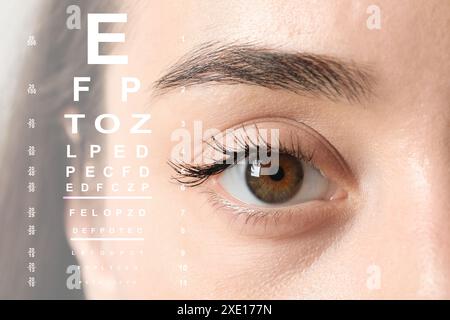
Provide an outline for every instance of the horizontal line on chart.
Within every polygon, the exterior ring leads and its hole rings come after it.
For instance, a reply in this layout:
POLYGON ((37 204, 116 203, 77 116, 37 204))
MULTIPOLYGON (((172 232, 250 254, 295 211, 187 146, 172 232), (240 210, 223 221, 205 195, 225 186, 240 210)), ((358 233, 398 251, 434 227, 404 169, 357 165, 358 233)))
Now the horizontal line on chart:
POLYGON ((153 198, 150 196, 63 196, 64 201, 65 200, 150 200, 153 198))
POLYGON ((71 241, 143 241, 144 239, 145 238, 135 237, 128 238, 122 237, 77 237, 73 237, 75 238, 70 238, 71 241))

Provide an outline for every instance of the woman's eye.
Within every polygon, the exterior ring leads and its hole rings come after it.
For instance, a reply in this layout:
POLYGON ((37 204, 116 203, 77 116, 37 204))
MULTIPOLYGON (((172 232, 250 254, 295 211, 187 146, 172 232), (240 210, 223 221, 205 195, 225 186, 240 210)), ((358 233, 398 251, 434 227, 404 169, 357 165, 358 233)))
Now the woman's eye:
POLYGON ((323 176, 320 171, 307 162, 289 154, 279 154, 278 168, 275 173, 268 175, 263 175, 259 174, 261 167, 254 163, 250 163, 245 159, 224 171, 219 178, 219 183, 226 192, 236 199, 246 204, 250 205, 270 207, 277 206, 288 206, 309 201, 318 200, 324 200, 330 194, 331 184, 328 179, 323 176))

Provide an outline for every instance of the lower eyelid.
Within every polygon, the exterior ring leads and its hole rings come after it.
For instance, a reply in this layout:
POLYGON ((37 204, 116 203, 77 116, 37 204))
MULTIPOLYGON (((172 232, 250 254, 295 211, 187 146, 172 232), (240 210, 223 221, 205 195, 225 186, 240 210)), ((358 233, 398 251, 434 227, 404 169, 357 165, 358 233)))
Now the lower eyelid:
POLYGON ((206 196, 206 200, 215 211, 219 217, 229 223, 230 228, 237 231, 241 235, 259 238, 280 239, 299 236, 305 233, 321 226, 332 222, 345 221, 349 216, 348 203, 346 198, 342 198, 329 201, 324 201, 318 200, 289 207, 271 208, 264 208, 248 206, 249 205, 235 203, 223 197, 215 190, 215 186, 204 186, 202 192, 206 196))

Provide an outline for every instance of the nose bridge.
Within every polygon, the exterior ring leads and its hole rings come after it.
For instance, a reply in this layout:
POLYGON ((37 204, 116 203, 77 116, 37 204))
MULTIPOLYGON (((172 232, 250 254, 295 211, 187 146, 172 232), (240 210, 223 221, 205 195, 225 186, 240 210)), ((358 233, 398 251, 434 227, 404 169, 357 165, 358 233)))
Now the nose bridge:
POLYGON ((425 216, 422 228, 424 241, 428 241, 426 246, 424 246, 425 256, 432 262, 424 265, 424 271, 421 277, 422 292, 426 294, 449 297, 450 295, 450 165, 450 102, 441 100, 431 107, 430 120, 425 130, 423 159, 420 167, 423 171, 424 180, 426 183, 427 190, 424 196, 422 212, 425 216))
MULTIPOLYGON (((449 163, 450 159, 448 113, 439 115, 434 112, 425 113, 408 123, 408 128, 399 131, 391 137, 394 146, 392 156, 400 161, 393 161, 393 172, 388 179, 393 179, 392 185, 400 193, 388 195, 388 199, 385 203, 386 207, 384 211, 397 216, 396 218, 387 218, 399 227, 391 232, 398 233, 392 237, 404 239, 408 249, 403 251, 404 256, 394 257, 398 264, 410 264, 405 270, 411 270, 409 277, 414 277, 418 297, 445 298, 450 298, 450 176, 449 163)), ((405 274, 404 281, 409 276, 405 274)))
POLYGON ((412 179, 413 187, 417 193, 423 195, 419 198, 424 208, 421 209, 428 214, 431 222, 442 223, 441 227, 448 231, 450 212, 450 102, 446 99, 430 99, 429 105, 422 106, 420 116, 416 117, 413 125, 418 128, 413 135, 413 140, 407 143, 408 149, 408 166, 412 179))
POLYGON ((412 250, 415 250, 418 275, 418 294, 422 296, 439 297, 450 297, 450 220, 448 174, 446 178, 442 163, 443 159, 438 156, 438 152, 429 148, 424 148, 425 155, 408 158, 409 184, 407 191, 411 193, 408 197, 408 210, 403 214, 410 215, 411 219, 405 217, 405 222, 411 224, 408 230, 411 241, 412 250))

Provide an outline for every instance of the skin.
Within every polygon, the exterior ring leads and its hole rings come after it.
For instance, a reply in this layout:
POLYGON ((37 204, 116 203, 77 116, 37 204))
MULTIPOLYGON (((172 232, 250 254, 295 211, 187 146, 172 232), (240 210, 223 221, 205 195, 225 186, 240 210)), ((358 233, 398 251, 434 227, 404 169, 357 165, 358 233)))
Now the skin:
MULTIPOLYGON (((174 1, 145 1, 123 9, 129 14, 127 26, 118 30, 126 33, 126 43, 115 46, 118 54, 127 53, 130 64, 107 66, 107 111, 118 115, 123 123, 119 133, 107 136, 107 145, 124 144, 130 148, 136 144, 150 145, 151 158, 144 161, 134 159, 131 149, 126 161, 114 158, 106 151, 107 164, 148 165, 151 171, 150 186, 153 199, 148 201, 105 201, 104 207, 145 207, 149 212, 146 218, 83 218, 75 216, 67 219, 68 237, 73 226, 102 224, 108 226, 139 225, 143 227, 145 241, 138 243, 116 242, 71 242, 82 268, 88 298, 230 298, 234 299, 351 298, 450 298, 450 203, 449 199, 450 123, 450 38, 446 36, 450 25, 450 5, 443 1, 380 1, 376 2, 381 9, 381 30, 369 30, 366 26, 368 1, 235 1, 183 1, 182 5, 174 1), (175 144, 170 135, 185 122, 187 130, 193 131, 193 120, 202 120, 204 128, 226 129, 253 119, 265 119, 269 127, 285 128, 273 118, 286 118, 305 123, 323 136, 336 149, 349 166, 351 173, 342 177, 332 169, 334 158, 326 157, 319 165, 347 196, 326 217, 312 218, 309 227, 298 221, 299 231, 287 235, 286 225, 269 227, 265 235, 262 227, 231 218, 233 213, 214 206, 199 187, 183 191, 169 179, 174 173, 166 163, 175 144), (327 55, 368 66, 376 79, 373 98, 351 103, 244 85, 196 86, 158 96, 152 95, 151 85, 179 58, 202 43, 219 40, 225 42, 255 42, 265 47, 327 55), (127 131, 134 123, 130 118, 130 112, 151 114, 152 135, 133 135, 127 131), (141 90, 129 97, 128 103, 120 103, 120 80, 121 76, 135 76, 141 80, 141 90), (84 268, 93 265, 138 266, 138 271, 115 271, 84 268), (99 255, 99 249, 117 252, 136 249, 144 250, 143 255, 99 255), (103 284, 128 279, 137 280, 133 285, 103 284), (380 287, 374 288, 369 284, 378 275, 380 287), (182 273, 179 264, 188 264, 188 270, 182 273), (187 279, 187 285, 180 288, 180 279, 187 279), (82 250, 95 250, 95 254, 83 254, 82 250)), ((98 202, 72 202, 67 205, 74 208, 98 206, 98 202)), ((209 187, 229 198, 212 178, 209 187)), ((133 175, 116 181, 140 181, 133 175)))

